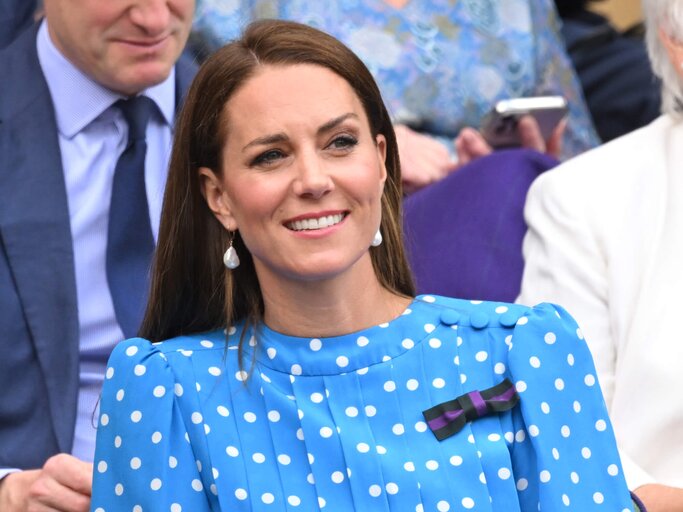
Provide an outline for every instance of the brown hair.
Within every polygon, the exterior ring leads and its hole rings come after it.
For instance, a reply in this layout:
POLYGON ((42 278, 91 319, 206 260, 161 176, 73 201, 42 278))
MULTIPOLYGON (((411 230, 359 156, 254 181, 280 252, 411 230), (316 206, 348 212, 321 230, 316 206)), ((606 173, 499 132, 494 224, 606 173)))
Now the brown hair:
POLYGON ((177 123, 152 275, 150 297, 140 335, 154 341, 161 341, 175 336, 223 328, 245 318, 250 323, 257 323, 263 315, 263 300, 251 256, 237 233, 233 242, 242 262, 236 270, 227 271, 221 258, 229 243, 229 234, 210 211, 200 191, 198 167, 208 167, 220 176, 223 144, 226 139, 225 105, 239 87, 243 86, 261 65, 315 64, 330 69, 349 83, 361 101, 369 121, 372 137, 383 133, 387 144, 386 168, 387 178, 381 201, 383 244, 370 249, 374 269, 382 286, 398 295, 414 295, 414 286, 403 248, 401 222, 401 204, 402 196, 398 149, 391 121, 376 84, 362 61, 338 40, 314 28, 288 21, 264 20, 249 24, 241 38, 219 49, 202 66, 189 91, 177 123))

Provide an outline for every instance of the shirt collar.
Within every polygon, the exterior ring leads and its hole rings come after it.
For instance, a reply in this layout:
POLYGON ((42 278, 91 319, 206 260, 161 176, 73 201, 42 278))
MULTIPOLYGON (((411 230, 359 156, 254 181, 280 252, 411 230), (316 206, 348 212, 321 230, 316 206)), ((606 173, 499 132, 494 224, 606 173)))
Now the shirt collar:
MULTIPOLYGON (((53 101, 58 129, 62 136, 71 139, 117 101, 125 96, 104 87, 85 74, 61 54, 52 41, 48 33, 47 20, 43 20, 37 36, 37 47, 40 64, 48 85, 53 101), (78 95, 72 92, 78 90, 78 95), (57 97, 60 101, 54 101, 57 97)), ((166 80, 141 92, 155 102, 167 124, 172 128, 175 112, 175 66, 166 80)))

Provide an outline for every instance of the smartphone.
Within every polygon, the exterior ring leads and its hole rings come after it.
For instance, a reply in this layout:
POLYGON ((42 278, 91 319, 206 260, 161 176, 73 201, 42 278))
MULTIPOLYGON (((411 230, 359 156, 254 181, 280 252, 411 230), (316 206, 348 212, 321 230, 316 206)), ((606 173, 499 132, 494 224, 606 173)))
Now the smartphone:
POLYGON ((480 130, 483 136, 490 145, 495 148, 514 147, 522 145, 518 134, 517 125, 520 117, 528 114, 535 118, 539 126, 542 137, 546 140, 550 137, 557 124, 568 114, 567 101, 561 96, 540 96, 533 97, 509 99, 498 101, 490 112, 483 118, 480 130))

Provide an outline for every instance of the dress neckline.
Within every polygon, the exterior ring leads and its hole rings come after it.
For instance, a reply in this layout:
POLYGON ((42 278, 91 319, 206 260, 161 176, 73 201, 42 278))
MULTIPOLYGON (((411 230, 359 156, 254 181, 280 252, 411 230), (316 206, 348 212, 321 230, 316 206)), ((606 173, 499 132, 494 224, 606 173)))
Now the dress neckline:
POLYGON ((413 348, 429 334, 439 322, 439 314, 426 302, 419 297, 411 302, 401 315, 389 322, 344 335, 324 338, 296 337, 277 332, 262 324, 253 329, 251 334, 255 337, 256 343, 245 344, 249 352, 256 346, 256 361, 267 368, 292 375, 333 375, 358 371, 362 373, 370 366, 390 360, 413 348))

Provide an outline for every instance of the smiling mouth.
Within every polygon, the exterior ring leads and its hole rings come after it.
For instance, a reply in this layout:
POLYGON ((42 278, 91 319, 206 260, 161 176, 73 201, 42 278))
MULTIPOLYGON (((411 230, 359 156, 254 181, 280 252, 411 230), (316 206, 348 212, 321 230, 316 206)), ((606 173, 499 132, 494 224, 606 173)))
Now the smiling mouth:
POLYGON ((346 214, 343 213, 324 216, 317 218, 303 219, 285 223, 285 226, 289 229, 295 231, 299 231, 316 230, 330 227, 340 223, 345 218, 346 214))

